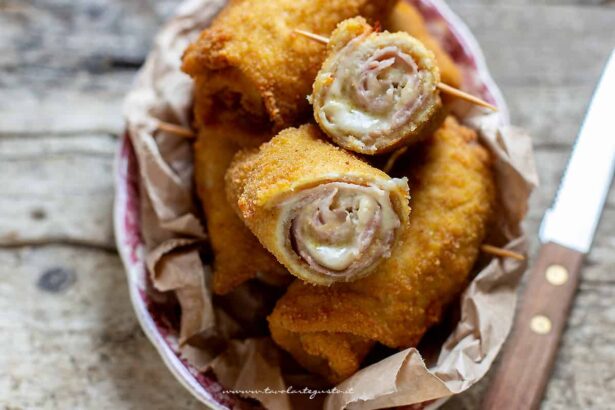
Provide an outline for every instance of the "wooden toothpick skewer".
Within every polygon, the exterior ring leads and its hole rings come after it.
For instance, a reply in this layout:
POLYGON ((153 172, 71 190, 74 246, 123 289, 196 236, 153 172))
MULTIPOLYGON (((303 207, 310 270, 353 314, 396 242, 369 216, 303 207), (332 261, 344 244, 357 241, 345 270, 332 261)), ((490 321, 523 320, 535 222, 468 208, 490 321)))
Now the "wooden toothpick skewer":
POLYGON ((441 82, 437 84, 437 88, 441 91, 447 94, 464 100, 469 102, 489 109, 493 111, 498 111, 497 107, 494 106, 479 98, 455 88, 441 82))
POLYGON ((163 131, 182 137, 187 138, 194 138, 195 134, 192 130, 178 125, 165 122, 159 121, 157 129, 163 131))
POLYGON ((297 33, 302 35, 308 38, 315 40, 324 44, 328 44, 329 42, 329 38, 307 31, 298 29, 293 30, 297 33))
POLYGON ((508 257, 519 260, 525 260, 525 256, 517 252, 501 248, 486 244, 481 245, 481 250, 486 253, 496 256, 501 257, 508 257))
MULTIPOLYGON (((476 105, 478 105, 489 109, 493 111, 498 111, 497 107, 494 106, 479 98, 458 89, 441 82, 437 84, 437 88, 444 93, 445 93, 464 100, 476 105)), ((303 30, 295 29, 295 32, 306 37, 324 44, 329 44, 329 38, 320 35, 303 30)))
POLYGON ((393 152, 388 159, 384 167, 382 168, 383 172, 387 173, 388 174, 393 168, 398 159, 407 151, 408 147, 403 147, 393 152))

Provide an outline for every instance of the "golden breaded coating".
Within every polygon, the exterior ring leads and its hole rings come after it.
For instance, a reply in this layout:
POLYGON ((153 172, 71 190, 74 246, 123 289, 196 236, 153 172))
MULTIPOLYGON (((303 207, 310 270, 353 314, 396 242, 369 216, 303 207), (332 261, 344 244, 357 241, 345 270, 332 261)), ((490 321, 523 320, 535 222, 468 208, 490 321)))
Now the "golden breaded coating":
POLYGON ((408 187, 405 179, 395 179, 341 149, 326 142, 317 126, 308 124, 298 128, 286 129, 255 151, 244 151, 238 154, 228 170, 226 178, 229 202, 236 207, 242 219, 265 247, 294 275, 314 284, 329 285, 334 282, 355 280, 372 272, 383 258, 387 257, 408 219, 408 187))
POLYGON ((377 342, 392 348, 405 348, 416 345, 429 327, 439 321, 446 306, 464 289, 485 235, 495 199, 494 183, 487 151, 476 142, 476 134, 449 117, 431 139, 413 148, 411 155, 400 160, 400 164, 407 164, 405 174, 410 178, 412 216, 391 256, 371 276, 352 283, 336 284, 328 288, 309 285, 296 280, 279 301, 269 318, 270 331, 275 342, 293 355, 300 364, 336 383, 353 374, 371 347, 377 342))
POLYGON ((328 36, 340 21, 358 15, 363 15, 371 21, 379 21, 387 16, 397 0, 232 0, 208 28, 202 32, 198 40, 189 46, 183 58, 183 70, 196 79, 196 97, 197 113, 204 115, 222 107, 234 112, 237 118, 251 117, 256 122, 270 121, 279 129, 293 124, 300 118, 309 117, 309 105, 306 100, 317 72, 325 56, 325 49, 323 45, 294 33, 294 29, 302 29, 328 36))
POLYGON ((266 138, 266 136, 236 136, 247 132, 232 126, 216 124, 202 127, 194 147, 195 152, 194 169, 197 191, 205 212, 209 237, 214 254, 213 279, 213 291, 217 294, 226 294, 242 283, 259 275, 272 276, 288 276, 287 272, 270 253, 266 251, 254 236, 238 217, 227 201, 224 182, 224 175, 234 155, 240 148, 227 135, 232 133, 236 138, 256 140, 266 138))
POLYGON ((433 52, 440 70, 441 77, 443 82, 457 88, 461 87, 462 81, 462 73, 449 54, 444 50, 440 44, 429 32, 422 16, 417 9, 405 1, 400 1, 394 8, 385 23, 384 28, 392 32, 403 31, 408 33, 422 42, 429 49, 433 52))

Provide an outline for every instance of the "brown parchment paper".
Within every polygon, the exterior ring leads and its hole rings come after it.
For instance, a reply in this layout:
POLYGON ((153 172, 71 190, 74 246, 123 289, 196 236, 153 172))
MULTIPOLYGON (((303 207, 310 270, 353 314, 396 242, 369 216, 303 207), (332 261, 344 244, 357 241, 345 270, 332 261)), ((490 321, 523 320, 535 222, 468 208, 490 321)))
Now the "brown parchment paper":
MULTIPOLYGON (((244 391, 243 395, 256 399, 269 409, 291 409, 296 401, 287 394, 266 394, 257 391, 267 389, 278 392, 291 386, 280 365, 282 355, 268 337, 242 337, 242 325, 222 307, 216 305, 208 286, 209 268, 202 265, 198 249, 207 240, 205 230, 199 219, 192 178, 192 150, 191 141, 156 131, 158 119, 190 127, 193 81, 179 70, 181 56, 186 47, 224 6, 225 0, 186 0, 179 8, 176 16, 161 31, 125 102, 124 110, 130 139, 138 161, 141 211, 141 230, 147 251, 147 265, 154 288, 161 292, 174 292, 182 309, 179 339, 183 357, 201 371, 212 370, 225 388, 244 391), (195 348, 189 339, 201 335, 216 335, 216 343, 208 343, 205 337, 195 348)), ((416 348, 401 351, 363 369, 336 387, 342 393, 328 394, 324 400, 303 400, 293 408, 370 409, 427 402, 434 408, 452 395, 466 390, 487 372, 510 330, 516 301, 516 288, 527 262, 494 257, 476 276, 460 298, 460 319, 433 359, 426 362, 416 348)), ((454 108, 466 124, 479 131, 480 137, 496 158, 495 171, 501 208, 494 233, 498 245, 523 253, 528 249, 521 227, 521 222, 527 211, 528 198, 537 181, 530 138, 520 130, 503 126, 500 114, 490 114, 461 104, 454 108)), ((238 296, 234 303, 260 303, 248 294, 238 296)))

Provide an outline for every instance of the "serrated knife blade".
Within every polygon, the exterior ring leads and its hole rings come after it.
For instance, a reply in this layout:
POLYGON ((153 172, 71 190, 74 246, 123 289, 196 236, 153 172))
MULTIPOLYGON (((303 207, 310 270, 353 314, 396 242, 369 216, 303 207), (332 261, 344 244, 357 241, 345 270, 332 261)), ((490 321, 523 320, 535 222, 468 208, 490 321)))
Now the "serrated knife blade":
POLYGON ((589 251, 612 180, 615 162, 615 50, 611 54, 592 99, 554 202, 552 207, 545 213, 540 230, 540 238, 542 243, 554 242, 586 254, 589 251))
POLYGON ((615 50, 613 50, 593 96, 552 207, 545 213, 540 230, 541 247, 527 278, 521 305, 515 318, 512 333, 503 351, 500 363, 495 372, 482 404, 482 410, 497 410, 538 409, 554 363, 560 341, 579 281, 583 260, 591 245, 613 176, 615 153, 615 50))

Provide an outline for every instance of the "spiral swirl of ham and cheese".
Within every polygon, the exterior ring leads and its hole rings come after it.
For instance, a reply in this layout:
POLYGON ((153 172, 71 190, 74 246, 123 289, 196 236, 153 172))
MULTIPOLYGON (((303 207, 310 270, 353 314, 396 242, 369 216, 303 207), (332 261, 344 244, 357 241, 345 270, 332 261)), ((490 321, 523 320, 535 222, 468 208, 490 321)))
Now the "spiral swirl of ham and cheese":
POLYGON ((240 217, 259 240, 293 275, 311 284, 330 285, 336 282, 350 282, 366 276, 375 271, 379 263, 389 256, 398 239, 400 230, 408 223, 410 211, 408 200, 409 190, 406 178, 393 178, 356 157, 324 140, 321 132, 315 124, 307 124, 299 128, 286 129, 255 151, 245 151, 237 155, 226 176, 228 198, 240 217))
POLYGON ((333 33, 329 43, 329 55, 316 78, 311 98, 314 108, 315 119, 328 136, 339 145, 351 151, 369 155, 382 153, 410 143, 424 135, 439 117, 441 102, 437 86, 441 78, 433 54, 418 40, 406 33, 373 32, 363 19, 359 17, 343 21, 333 33))
MULTIPOLYGON (((298 259, 312 271, 334 281, 352 281, 368 272, 373 265, 383 257, 389 257, 395 233, 401 224, 400 219, 391 203, 389 189, 375 185, 365 186, 342 182, 330 182, 303 191, 280 205, 283 210, 279 219, 281 228, 288 239, 286 251, 290 257, 298 259)), ((402 180, 391 180, 389 184, 404 186, 402 180)))

